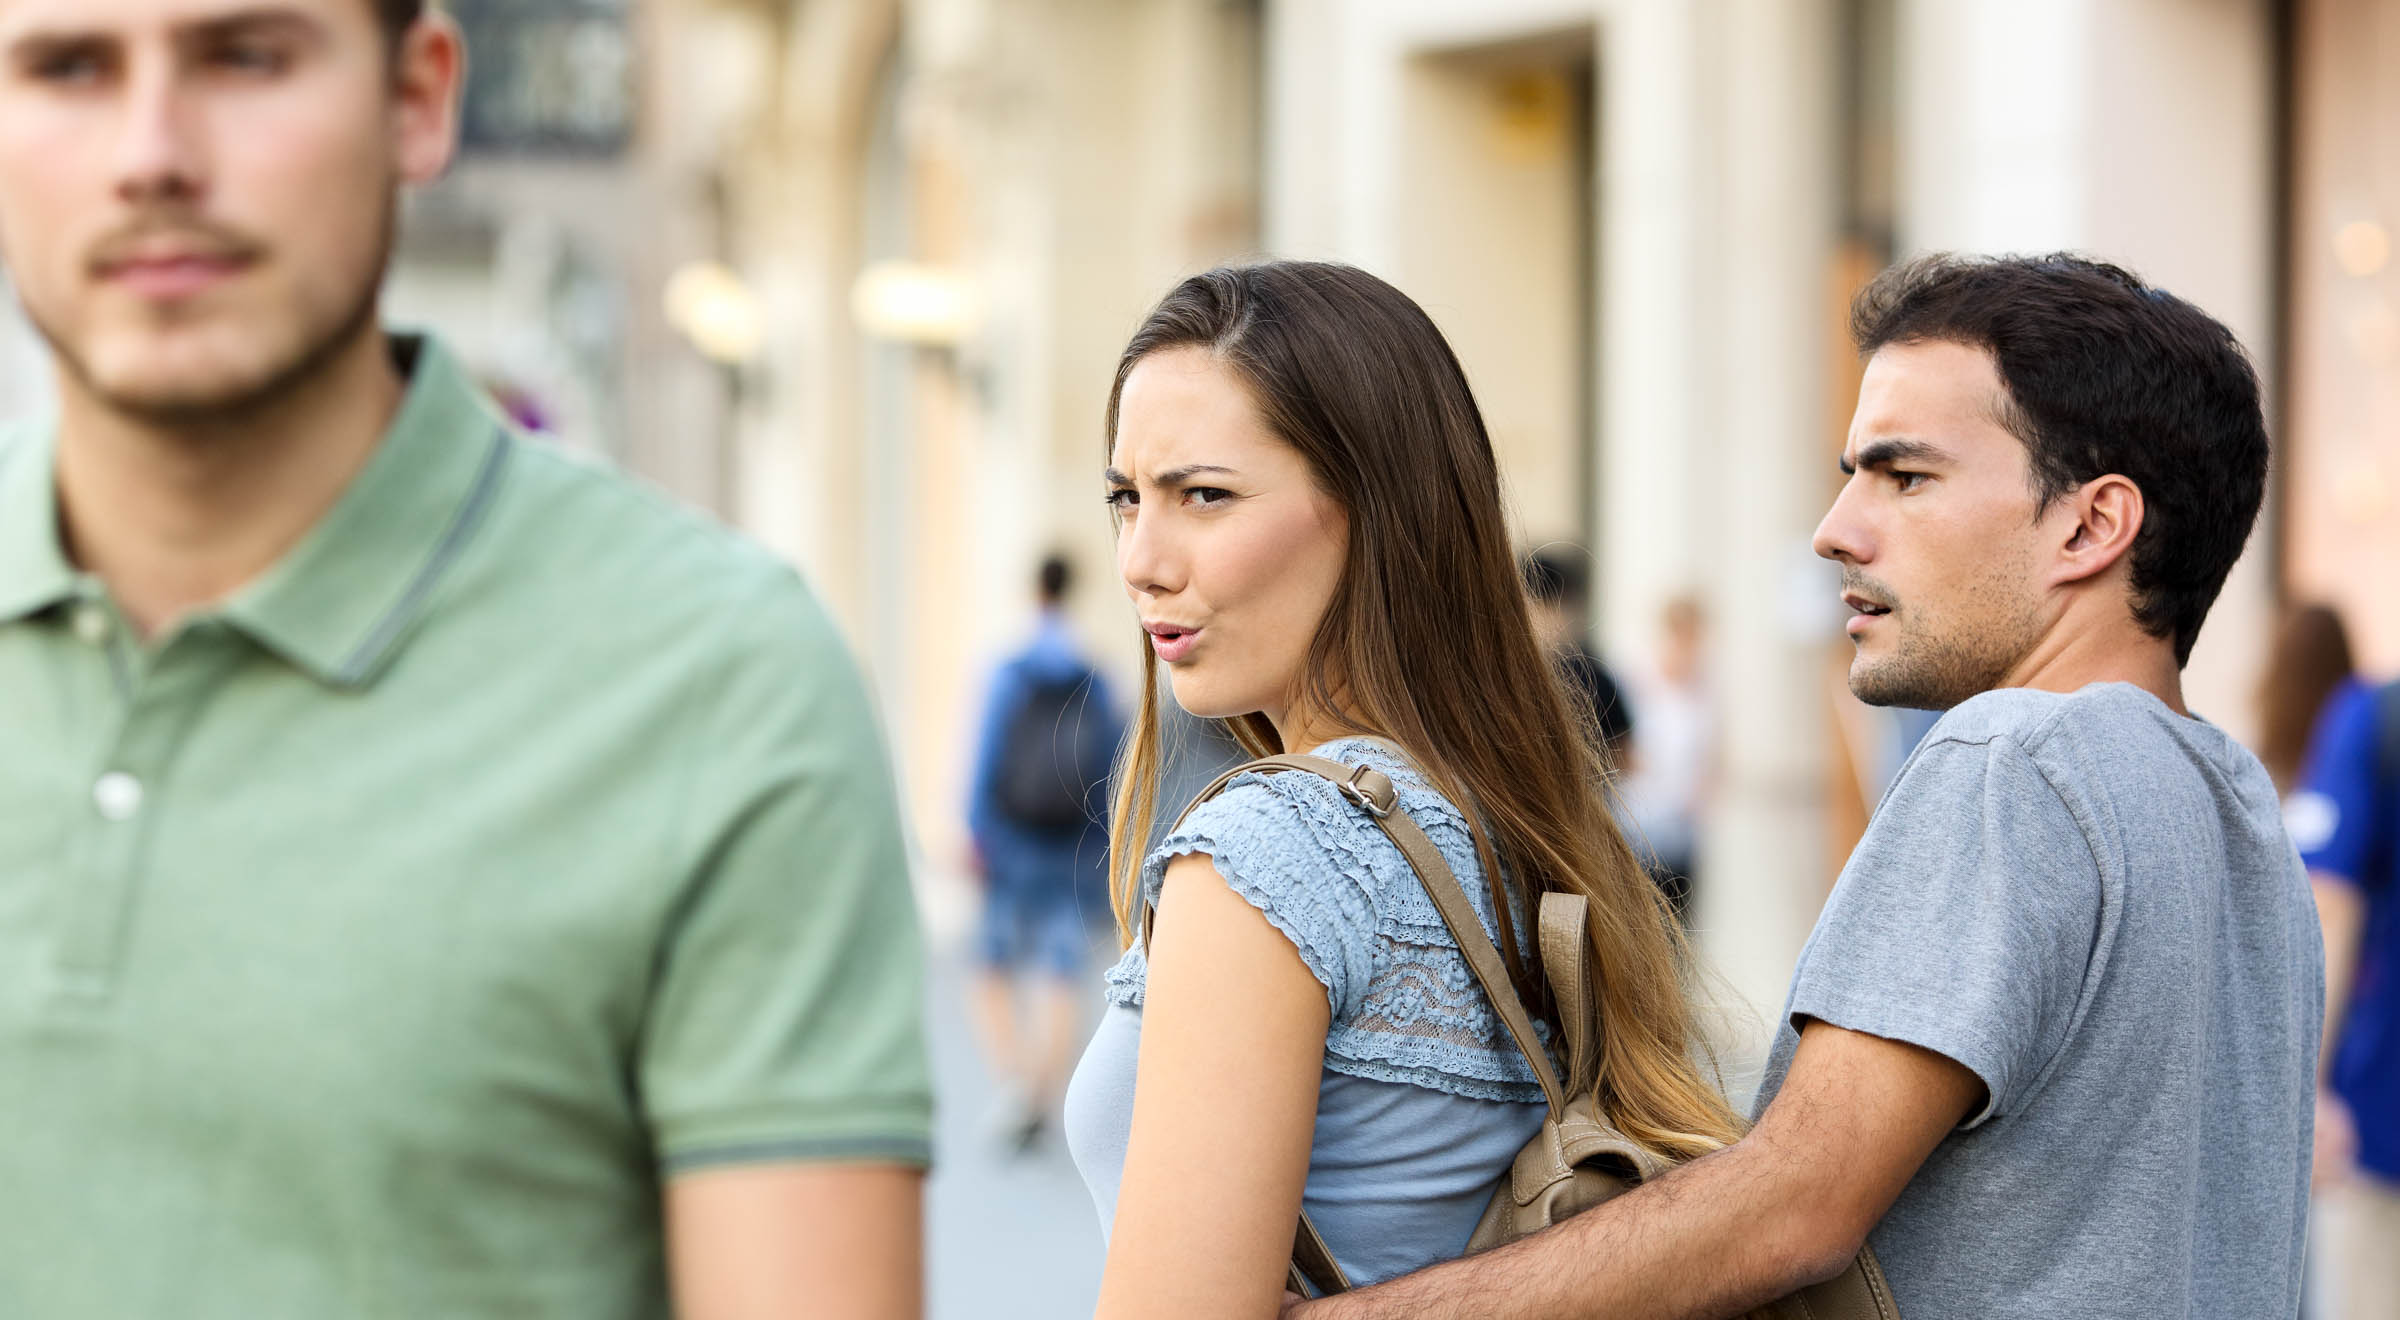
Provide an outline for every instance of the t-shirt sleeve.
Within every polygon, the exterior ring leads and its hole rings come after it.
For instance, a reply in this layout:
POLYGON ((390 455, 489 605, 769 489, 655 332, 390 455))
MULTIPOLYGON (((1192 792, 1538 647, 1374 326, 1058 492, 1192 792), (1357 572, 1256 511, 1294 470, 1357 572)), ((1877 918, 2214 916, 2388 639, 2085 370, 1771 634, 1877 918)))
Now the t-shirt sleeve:
POLYGON ((1335 1021, 1350 1015, 1371 978, 1371 935, 1376 925, 1366 869, 1354 851, 1358 813, 1338 814, 1304 784, 1285 784, 1299 775, 1242 780, 1190 814, 1149 856, 1145 881, 1155 887, 1167 862, 1180 855, 1206 854, 1227 885, 1261 912, 1293 944, 1307 968, 1325 988, 1335 1021))
POLYGON ((696 723, 698 769, 683 815, 688 887, 661 937, 658 966, 637 1059, 638 1084, 659 1157, 668 1173, 721 1164, 795 1161, 923 1165, 929 1158, 930 1084, 921 1026, 921 965, 906 856, 889 769, 859 676, 829 624, 798 584, 785 577, 768 601, 752 602, 735 628, 752 639, 700 704, 714 715, 696 723))
POLYGON ((1789 1007, 1794 1028, 1809 1019, 1922 1047, 1948 1057, 1976 1074, 1988 1088, 1988 1104, 1962 1126, 1971 1128, 2017 1109, 2040 1081, 2065 1040, 2085 983, 2101 919, 2101 876, 2086 832, 2039 769, 2010 742, 1939 742, 1921 749, 1878 809, 1802 955, 1789 1007))
POLYGON ((2383 791, 2379 771, 2381 733, 2376 689, 2356 684, 2341 691, 2322 715, 2313 736, 2301 792, 2290 805, 2286 819, 2310 871, 2339 877, 2356 885, 2372 885, 2384 881, 2375 862, 2381 852, 2383 821, 2378 796, 2383 791))

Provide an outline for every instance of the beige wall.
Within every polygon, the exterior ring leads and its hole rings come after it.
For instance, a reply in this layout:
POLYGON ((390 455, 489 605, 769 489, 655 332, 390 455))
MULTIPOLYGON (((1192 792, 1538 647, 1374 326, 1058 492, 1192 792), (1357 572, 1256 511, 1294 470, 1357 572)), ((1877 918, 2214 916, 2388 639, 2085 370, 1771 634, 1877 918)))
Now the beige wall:
POLYGON ((1394 276, 1441 326, 1468 373, 1507 480, 1506 491, 1521 541, 1531 543, 1582 538, 1583 454, 1588 442, 1582 388, 1590 351, 1583 325, 1592 292, 1585 271, 1588 126, 1575 75, 1590 66, 1590 30, 1576 29, 1549 43, 1421 53, 1405 62, 1400 93, 1407 150, 1402 162, 1394 276))
POLYGON ((2301 6, 2292 224, 2291 377, 2285 466, 2286 538, 2292 592, 2300 598, 2332 601, 2344 611, 2361 666, 2382 677, 2400 674, 2400 386, 2400 186, 2400 15, 2394 0, 2307 0, 2301 6))

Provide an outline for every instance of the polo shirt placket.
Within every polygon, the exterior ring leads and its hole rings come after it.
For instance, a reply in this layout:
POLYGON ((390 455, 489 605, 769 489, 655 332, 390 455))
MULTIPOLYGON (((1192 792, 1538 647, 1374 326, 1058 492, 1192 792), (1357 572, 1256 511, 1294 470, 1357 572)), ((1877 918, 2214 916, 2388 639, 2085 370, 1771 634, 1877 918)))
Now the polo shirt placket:
POLYGON ((137 919, 152 823, 167 802, 179 748, 206 710, 209 698, 242 661, 245 646, 213 618, 194 619, 149 656, 133 654, 121 616, 100 596, 82 597, 68 615, 78 642, 90 646, 94 617, 107 620, 97 659, 120 674, 122 701, 100 727, 89 777, 90 793, 67 848, 72 876, 51 987, 59 1008, 96 1007, 108 1001, 121 975, 129 924, 137 919))

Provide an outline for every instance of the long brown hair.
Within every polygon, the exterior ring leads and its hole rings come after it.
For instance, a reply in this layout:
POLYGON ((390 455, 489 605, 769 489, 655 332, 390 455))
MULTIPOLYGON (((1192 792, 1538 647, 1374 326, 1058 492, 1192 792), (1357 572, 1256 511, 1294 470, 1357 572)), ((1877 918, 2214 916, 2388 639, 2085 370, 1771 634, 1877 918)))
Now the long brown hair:
MULTIPOLYGON (((1108 403, 1105 431, 1113 453, 1123 386, 1138 363, 1167 348, 1203 347, 1247 386, 1266 425, 1307 460, 1321 488, 1349 517, 1348 564, 1310 651, 1303 702, 1333 729, 1388 738, 1404 749, 1470 822, 1511 973, 1529 1007, 1557 1018, 1544 988, 1522 959, 1516 918, 1537 911, 1541 892, 1577 892, 1589 899, 1601 1022, 1598 1075, 1573 1079, 1626 1134, 1677 1157, 1691 1158, 1733 1141, 1742 1125, 1695 1060, 1699 1035, 1687 991, 1688 952, 1666 904, 1609 814, 1603 753, 1537 640, 1509 542, 1493 448, 1463 371, 1432 320, 1400 291, 1355 267, 1280 261, 1215 270, 1184 280, 1150 313, 1122 355, 1108 403)), ((1128 939, 1138 902, 1142 854, 1157 817, 1161 746, 1155 659, 1145 644, 1140 710, 1122 762, 1111 825, 1113 898, 1128 939)), ((1283 751, 1271 723, 1254 713, 1225 722, 1252 756, 1283 751)))
POLYGON ((2353 657, 2348 635, 2339 614, 2323 604, 2301 604, 2288 611, 2278 630, 2259 686, 2258 697, 2262 722, 2259 755, 2278 788, 2288 790, 2301 776, 2311 733, 2327 699, 2353 672, 2353 657))

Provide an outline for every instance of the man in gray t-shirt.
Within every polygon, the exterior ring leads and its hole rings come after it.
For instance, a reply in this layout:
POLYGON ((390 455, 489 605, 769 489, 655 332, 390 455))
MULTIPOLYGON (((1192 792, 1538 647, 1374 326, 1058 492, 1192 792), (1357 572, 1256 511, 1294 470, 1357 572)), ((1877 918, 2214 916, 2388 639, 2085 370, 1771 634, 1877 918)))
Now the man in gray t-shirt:
POLYGON ((1986 692, 1950 710, 1911 759, 1877 812, 1802 956, 1763 1095, 1773 1096, 1800 1040, 1794 1022, 1817 1021, 1921 1047, 1964 1065, 1984 1085, 1986 1100, 1927 1160, 1871 1236, 1908 1320, 1956 1316, 2291 1316, 2296 1303, 2312 1106, 2311 1074, 2323 1009, 2315 918, 2269 777, 2254 757, 2213 726, 2180 716, 2139 688, 2120 682, 2062 695, 2021 689, 1986 692))
POLYGON ((1601 1317, 1694 1320, 1732 1316, 1834 1275, 1871 1242, 1905 1320, 2289 1320, 2296 1312, 2324 979, 2314 908, 2266 775, 2252 756, 2184 707, 2180 673, 2262 503, 2269 453, 2255 376, 2237 342, 2207 314, 2113 266, 2062 256, 1994 259, 1928 258, 1883 273, 1858 300, 1853 328, 1867 367, 1839 463, 1848 479, 1816 534, 1816 551, 1841 565, 1854 694, 1873 704, 1948 711, 1880 806, 1803 954, 1751 1134, 1518 1245, 1297 1309, 1309 1316, 1601 1317))

